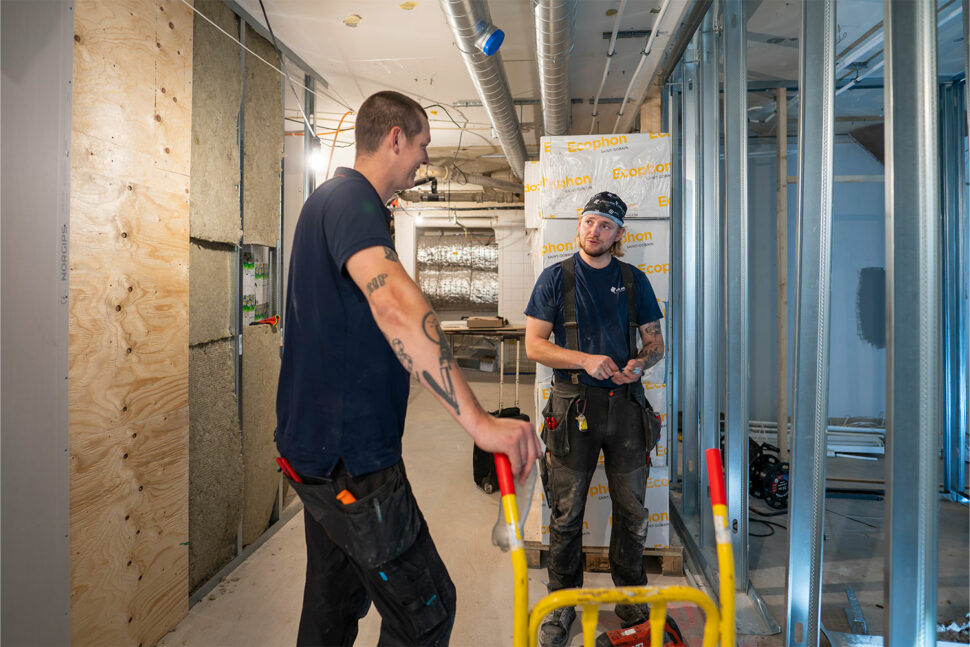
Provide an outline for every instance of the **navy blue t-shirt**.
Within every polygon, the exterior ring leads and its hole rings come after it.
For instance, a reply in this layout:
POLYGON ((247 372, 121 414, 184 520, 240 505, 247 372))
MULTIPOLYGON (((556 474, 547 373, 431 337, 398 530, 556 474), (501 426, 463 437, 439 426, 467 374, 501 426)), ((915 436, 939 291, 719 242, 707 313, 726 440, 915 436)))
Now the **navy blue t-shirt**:
POLYGON ((400 458, 410 379, 375 322, 365 297, 347 273, 344 264, 354 253, 373 246, 393 247, 389 231, 390 215, 370 181, 354 169, 338 168, 335 177, 318 187, 306 201, 297 223, 291 249, 284 319, 284 347, 277 394, 277 426, 275 437, 279 451, 299 474, 326 477, 341 458, 351 475, 362 475, 394 465, 400 458))
MULTIPOLYGON (((619 261, 615 258, 603 269, 594 268, 585 263, 578 252, 574 256, 576 284, 575 288, 579 351, 590 354, 607 355, 622 369, 630 359, 627 331, 628 323, 628 306, 619 261)), ((565 318, 562 300, 562 274, 561 263, 556 263, 543 271, 538 278, 525 312, 527 316, 553 323, 554 340, 557 345, 566 348, 565 318)), ((633 272, 637 293, 637 308, 636 319, 638 326, 661 319, 662 315, 650 282, 644 273, 634 266, 633 272)), ((611 380, 598 380, 581 370, 579 378, 581 382, 594 386, 616 386, 611 380)), ((569 371, 555 368, 554 373, 557 381, 569 381, 569 371)))

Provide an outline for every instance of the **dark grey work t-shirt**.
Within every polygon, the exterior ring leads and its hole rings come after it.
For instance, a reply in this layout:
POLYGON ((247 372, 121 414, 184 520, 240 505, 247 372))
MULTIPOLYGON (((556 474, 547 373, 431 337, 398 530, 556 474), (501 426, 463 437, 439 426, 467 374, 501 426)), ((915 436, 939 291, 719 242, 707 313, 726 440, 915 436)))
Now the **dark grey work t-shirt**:
POLYGON ((346 272, 345 263, 356 252, 375 246, 393 247, 389 231, 390 213, 369 181, 354 169, 338 168, 335 177, 318 187, 305 203, 295 230, 291 251, 284 319, 284 345, 277 397, 276 447, 299 474, 325 477, 341 458, 352 475, 365 474, 394 465, 401 458, 401 447, 410 379, 376 324, 365 297, 346 272))

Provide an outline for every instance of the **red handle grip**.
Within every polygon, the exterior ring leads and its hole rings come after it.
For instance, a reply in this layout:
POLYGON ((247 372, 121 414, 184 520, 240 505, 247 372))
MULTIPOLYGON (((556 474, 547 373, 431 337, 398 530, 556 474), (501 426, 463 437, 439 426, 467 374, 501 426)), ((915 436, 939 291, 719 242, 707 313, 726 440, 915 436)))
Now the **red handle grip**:
POLYGON ((515 489, 513 476, 509 459, 506 455, 496 453, 494 457, 496 468, 498 482, 501 495, 515 494, 515 489))
POLYGON ((724 477, 720 450, 715 448, 706 450, 706 457, 711 501, 713 505, 726 505, 724 477))

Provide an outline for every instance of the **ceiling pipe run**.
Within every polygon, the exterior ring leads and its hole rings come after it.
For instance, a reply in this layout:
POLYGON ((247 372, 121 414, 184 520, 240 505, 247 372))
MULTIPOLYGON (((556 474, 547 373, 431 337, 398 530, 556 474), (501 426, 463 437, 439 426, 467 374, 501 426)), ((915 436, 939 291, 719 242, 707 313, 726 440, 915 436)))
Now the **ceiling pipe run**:
POLYGON ((454 35, 456 44, 461 53, 477 92, 485 107, 515 177, 522 180, 524 172, 524 166, 527 154, 500 53, 486 54, 475 44, 492 25, 489 12, 484 0, 440 0, 441 7, 454 35))
POLYGON ((534 0, 533 5, 535 21, 538 68, 542 102, 544 131, 546 135, 555 136, 566 134, 571 121, 571 103, 569 89, 569 76, 568 63, 573 44, 572 31, 576 8, 575 0, 534 0))
POLYGON ((438 166, 429 164, 420 166, 417 171, 417 177, 422 178, 436 178, 442 182, 450 181, 459 184, 470 184, 505 192, 522 194, 524 190, 524 184, 500 179, 484 175, 464 172, 451 167, 438 166))

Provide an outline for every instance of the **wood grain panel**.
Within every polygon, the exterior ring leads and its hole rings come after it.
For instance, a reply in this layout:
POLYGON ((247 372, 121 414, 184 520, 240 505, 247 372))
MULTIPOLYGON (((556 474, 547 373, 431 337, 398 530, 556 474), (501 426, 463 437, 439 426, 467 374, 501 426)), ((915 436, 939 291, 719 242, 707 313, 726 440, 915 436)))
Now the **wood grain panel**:
POLYGON ((71 516, 72 554, 72 644, 77 645, 133 645, 154 643, 185 611, 188 588, 186 577, 188 522, 183 499, 188 480, 187 447, 188 407, 111 430, 94 429, 80 430, 72 427, 72 483, 71 516), (80 579, 77 564, 86 566, 80 579), (82 536, 85 541, 74 541, 75 536, 82 536))
POLYGON ((71 621, 72 645, 146 645, 155 643, 186 613, 188 590, 188 280, 189 258, 188 219, 191 100, 192 14, 187 6, 173 0, 76 0, 71 192, 69 390, 71 489, 71 621), (178 101, 158 102, 171 95, 178 101))

